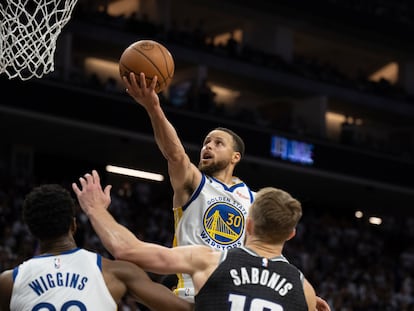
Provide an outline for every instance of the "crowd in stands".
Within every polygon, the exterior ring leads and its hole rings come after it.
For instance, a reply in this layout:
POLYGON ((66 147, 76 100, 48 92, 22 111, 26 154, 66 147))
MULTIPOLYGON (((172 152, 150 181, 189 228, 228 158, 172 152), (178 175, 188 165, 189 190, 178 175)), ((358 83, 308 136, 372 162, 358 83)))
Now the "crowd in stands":
MULTIPOLYGON (((353 209, 342 211, 330 206, 316 206, 311 202, 303 203, 304 215, 297 229, 297 235, 287 243, 284 253, 287 258, 301 269, 315 287, 318 294, 329 302, 332 311, 414 311, 414 248, 412 242, 414 238, 414 217, 407 214, 387 216, 380 226, 370 224, 363 218, 358 220, 352 216, 353 209)), ((173 214, 171 208, 172 193, 168 184, 147 183, 138 180, 126 182, 112 189, 112 204, 110 209, 115 218, 143 239, 168 246, 172 246, 173 232, 173 214)), ((28 232, 21 219, 21 206, 25 195, 35 183, 2 179, 0 186, 0 270, 12 268, 23 260, 37 254, 37 245, 28 232)), ((79 208, 77 218, 79 227, 76 237, 79 246, 99 252, 105 256, 110 257, 91 227, 86 217, 79 208)), ((120 311, 147 310, 126 296, 124 301, 120 306, 120 311)), ((161 276, 149 274, 154 280, 161 281, 161 276)), ((70 181, 63 181, 69 190, 70 181)))

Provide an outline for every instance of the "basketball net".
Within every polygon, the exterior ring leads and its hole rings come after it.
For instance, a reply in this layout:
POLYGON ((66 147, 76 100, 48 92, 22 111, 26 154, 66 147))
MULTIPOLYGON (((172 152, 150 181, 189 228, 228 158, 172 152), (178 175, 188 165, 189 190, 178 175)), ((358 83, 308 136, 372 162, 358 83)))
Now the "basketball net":
POLYGON ((0 2, 0 74, 5 73, 8 75, 9 79, 18 78, 22 80, 28 80, 34 77, 40 78, 44 75, 54 71, 54 55, 56 47, 56 41, 62 29, 70 19, 72 12, 77 0, 8 0, 0 2))

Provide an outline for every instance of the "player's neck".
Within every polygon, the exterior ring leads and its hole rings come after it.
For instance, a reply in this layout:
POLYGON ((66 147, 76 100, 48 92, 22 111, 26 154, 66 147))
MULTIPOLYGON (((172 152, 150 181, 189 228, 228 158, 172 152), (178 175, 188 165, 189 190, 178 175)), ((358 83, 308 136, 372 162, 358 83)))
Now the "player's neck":
POLYGON ((65 237, 61 237, 59 238, 42 241, 40 243, 40 253, 43 254, 57 254, 61 253, 65 251, 71 250, 77 247, 76 243, 73 238, 70 238, 66 236, 65 237))
POLYGON ((231 174, 227 174, 224 172, 221 173, 215 174, 214 173, 213 177, 221 182, 227 186, 230 187, 239 182, 239 179, 231 174))
POLYGON ((236 183, 237 182, 234 181, 238 179, 233 176, 234 170, 234 166, 229 164, 225 167, 220 168, 217 166, 204 167, 200 169, 200 171, 208 176, 212 177, 224 184, 230 187, 236 183))
POLYGON ((245 246, 250 249, 257 253, 259 255, 263 257, 270 258, 276 257, 282 255, 282 252, 283 246, 279 244, 273 244, 265 243, 259 240, 253 240, 246 242, 245 246))

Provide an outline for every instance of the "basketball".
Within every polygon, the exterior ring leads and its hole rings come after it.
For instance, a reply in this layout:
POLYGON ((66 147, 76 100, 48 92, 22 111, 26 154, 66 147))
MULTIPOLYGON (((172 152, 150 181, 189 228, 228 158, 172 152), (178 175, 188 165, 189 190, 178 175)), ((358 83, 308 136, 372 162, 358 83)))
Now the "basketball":
POLYGON ((175 63, 172 55, 166 47, 156 41, 150 40, 141 40, 133 43, 124 50, 119 60, 119 70, 121 77, 125 76, 129 77, 129 72, 134 72, 136 75, 139 83, 139 75, 141 71, 145 74, 147 86, 151 83, 152 79, 156 75, 158 79, 155 91, 159 93, 166 89, 171 82, 174 74, 175 67, 175 63))

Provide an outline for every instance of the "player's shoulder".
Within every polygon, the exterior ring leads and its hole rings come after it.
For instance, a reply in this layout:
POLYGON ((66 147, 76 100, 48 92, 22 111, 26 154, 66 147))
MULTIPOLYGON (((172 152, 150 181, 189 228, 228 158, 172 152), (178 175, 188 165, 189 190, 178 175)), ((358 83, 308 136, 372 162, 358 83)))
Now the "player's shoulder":
POLYGON ((2 303, 10 299, 13 288, 13 270, 11 269, 9 270, 4 270, 4 271, 0 273, 0 302, 1 300, 0 306, 0 310, 2 307, 2 303))
POLYGON ((251 195, 254 199, 255 198, 257 191, 253 190, 249 185, 240 178, 236 176, 233 176, 233 184, 236 185, 240 185, 244 187, 251 195))
POLYGON ((13 269, 7 269, 9 270, 5 270, 1 272, 0 273, 0 283, 3 282, 8 281, 6 280, 12 279, 13 275, 13 269))
POLYGON ((241 178, 237 176, 232 176, 232 180, 233 184, 242 184, 249 189, 252 193, 256 193, 256 191, 252 190, 248 184, 241 178))

